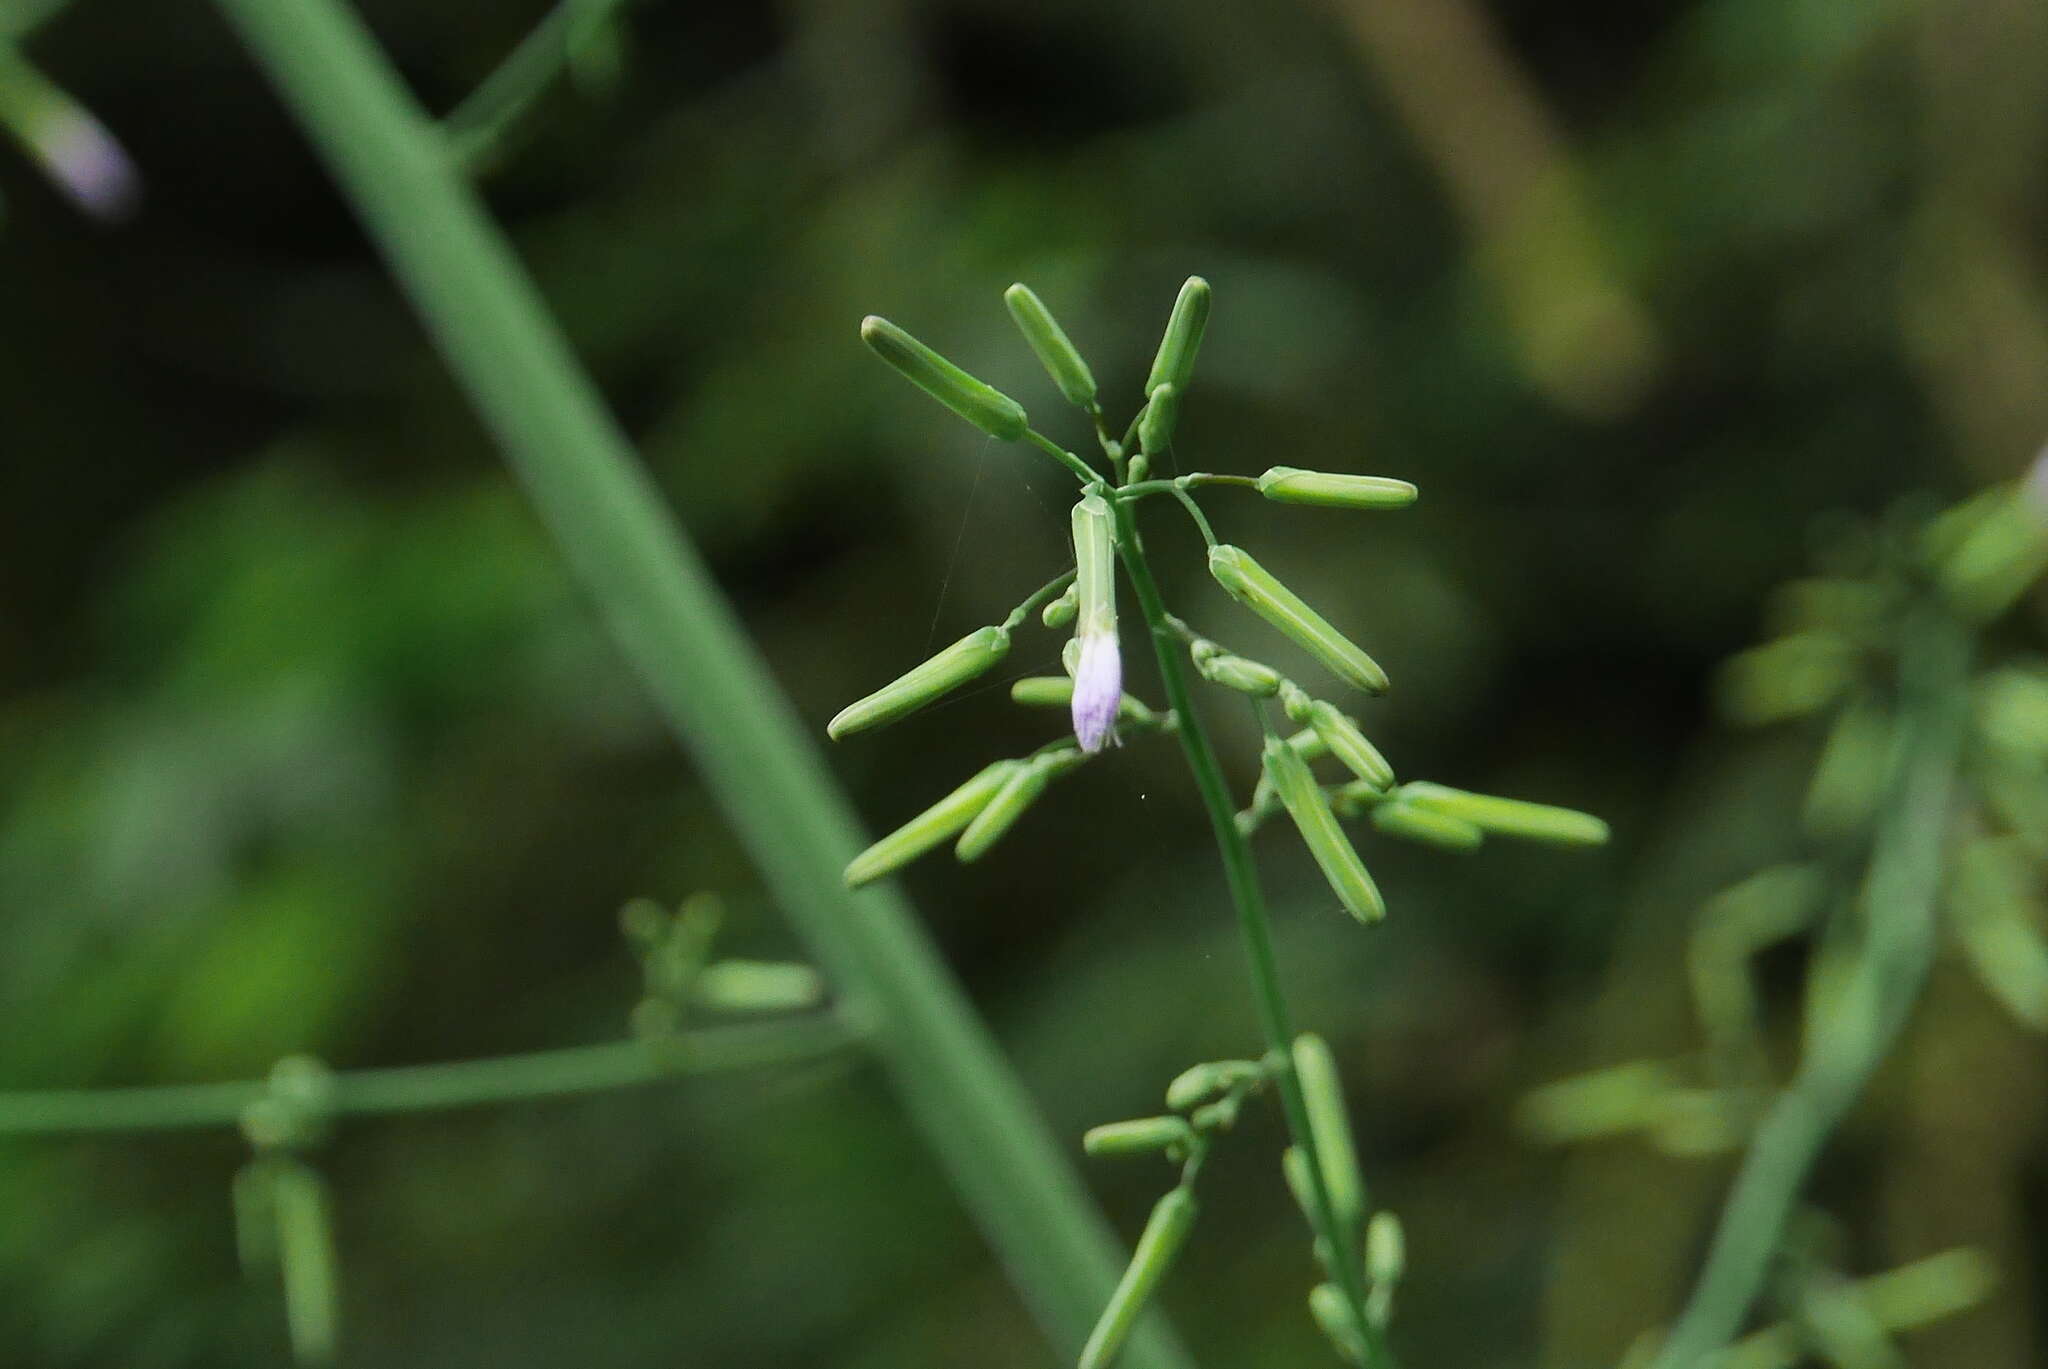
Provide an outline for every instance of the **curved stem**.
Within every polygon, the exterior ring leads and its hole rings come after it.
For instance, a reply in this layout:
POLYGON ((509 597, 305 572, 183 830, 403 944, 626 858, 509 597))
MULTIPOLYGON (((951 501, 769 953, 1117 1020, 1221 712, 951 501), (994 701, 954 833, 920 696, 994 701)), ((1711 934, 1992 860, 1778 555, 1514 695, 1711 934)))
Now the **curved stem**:
POLYGON ((1337 1221, 1292 1059, 1293 1028, 1273 949, 1269 917, 1248 842, 1236 826, 1235 811, 1216 754, 1197 712, 1181 661, 1180 640, 1145 555, 1129 502, 1114 501, 1118 548, 1149 629, 1168 704, 1180 721, 1179 735, 1221 857, 1251 975, 1254 1001, 1291 1139, 1307 1158, 1317 1216, 1313 1223, 1331 1254, 1332 1276, 1351 1309, 1365 1347, 1367 1369, 1391 1369, 1394 1363, 1378 1328, 1367 1315, 1358 1255, 1337 1221))
MULTIPOLYGON (((787 1019, 696 1030, 662 1043, 626 1041, 462 1062, 341 1072, 335 1075, 332 1111, 337 1116, 374 1116, 562 1098, 660 1082, 673 1077, 809 1060, 844 1049, 859 1039, 857 1033, 836 1014, 815 1014, 787 1019)), ((245 1106, 265 1095, 270 1085, 261 1080, 204 1084, 0 1093, 0 1137, 190 1129, 238 1125, 245 1106)))
POLYGON ((1881 824, 1860 903, 1862 949, 1837 992, 1816 1008, 1833 1019, 1808 1035, 1812 1044, 1797 1074, 1766 1112, 1741 1163, 1694 1293, 1650 1369, 1693 1369, 1735 1338, 1765 1282, 1790 1214, 1822 1149, 1909 1017, 1936 951, 1936 917, 1951 802, 1964 734, 1969 643, 1965 629, 1937 609, 1906 629, 1900 669, 1905 754, 1898 783, 1881 824))
POLYGON ((1070 568, 1048 581, 1016 606, 1001 624, 1006 631, 1015 631, 1029 616, 1063 591, 1075 579, 1076 571, 1070 568))
POLYGON ((1068 468, 1085 485, 1100 484, 1101 475, 1073 452, 1068 451, 1049 438, 1033 429, 1027 429, 1023 437, 1068 468))

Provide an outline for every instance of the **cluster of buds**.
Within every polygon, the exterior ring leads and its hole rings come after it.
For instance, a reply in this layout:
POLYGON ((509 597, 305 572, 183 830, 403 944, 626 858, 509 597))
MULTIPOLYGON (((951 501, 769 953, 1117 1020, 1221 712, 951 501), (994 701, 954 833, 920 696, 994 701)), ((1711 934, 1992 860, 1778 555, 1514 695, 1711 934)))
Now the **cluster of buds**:
MULTIPOLYGON (((1106 428, 1092 371, 1056 319, 1028 286, 1014 284, 1003 296, 1012 318, 1064 398, 1091 416, 1109 469, 1105 472, 1035 432, 1021 403, 958 367, 885 318, 866 318, 860 335, 883 361, 991 438, 1035 444, 1076 474, 1082 492, 1071 513, 1072 567, 1027 597, 1001 623, 979 628, 897 679, 841 710, 826 729, 835 740, 906 716, 996 667, 1034 611, 1047 628, 1072 630, 1062 655, 1068 676, 1016 680, 1011 696, 1018 704, 1067 708, 1072 732, 1028 755, 995 762, 857 856, 845 874, 856 885, 881 877, 950 839, 961 861, 978 859, 1057 780, 1124 736, 1173 732, 1177 717, 1125 693, 1117 607, 1118 563, 1132 532, 1131 508, 1142 499, 1169 494, 1194 516, 1207 544, 1207 570, 1226 593, 1348 686, 1368 696, 1386 693, 1390 679, 1380 664, 1242 548, 1218 542, 1193 496, 1203 488, 1245 488, 1280 504, 1356 510, 1396 510, 1414 503, 1418 490, 1406 480, 1275 466, 1255 478, 1201 473, 1152 480, 1152 469, 1172 441, 1209 315, 1210 287, 1197 276, 1182 286, 1147 378, 1144 406, 1119 440, 1106 428)), ((1419 783, 1397 785, 1395 771, 1350 713, 1309 695, 1272 666, 1221 647, 1168 614, 1163 625, 1184 637, 1200 678, 1256 701, 1268 732, 1258 789, 1239 824, 1248 833, 1274 809, 1284 807, 1343 908, 1363 922, 1383 917, 1385 902, 1339 820, 1368 814, 1381 832, 1456 850, 1471 850, 1489 833, 1580 845, 1605 840, 1606 826, 1583 813, 1419 783), (1330 755, 1349 771, 1349 782, 1326 787, 1313 776, 1312 762, 1330 755), (1274 711, 1303 729, 1289 736, 1274 730, 1274 711)))

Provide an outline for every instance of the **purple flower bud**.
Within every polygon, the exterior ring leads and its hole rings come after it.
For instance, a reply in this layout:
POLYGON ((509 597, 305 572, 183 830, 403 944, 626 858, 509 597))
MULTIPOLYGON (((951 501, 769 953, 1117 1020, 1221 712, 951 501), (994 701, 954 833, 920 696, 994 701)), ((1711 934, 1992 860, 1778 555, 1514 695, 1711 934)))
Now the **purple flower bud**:
POLYGON ((1073 677, 1072 718, 1075 735, 1083 751, 1089 753, 1098 752, 1111 737, 1112 726, 1117 716, 1122 694, 1121 662, 1118 641, 1115 631, 1084 632, 1079 638, 1081 646, 1073 677))

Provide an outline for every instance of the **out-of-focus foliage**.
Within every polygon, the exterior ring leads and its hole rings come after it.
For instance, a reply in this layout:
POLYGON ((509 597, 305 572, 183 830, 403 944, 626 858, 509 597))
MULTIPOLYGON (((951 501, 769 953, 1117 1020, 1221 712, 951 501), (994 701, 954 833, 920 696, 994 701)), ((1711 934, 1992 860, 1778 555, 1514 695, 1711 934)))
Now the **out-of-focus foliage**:
MULTIPOLYGON (((1400 682, 1371 720, 1397 767, 1605 814, 1617 840, 1596 860, 1511 849, 1466 863, 1363 837, 1398 920, 1362 937, 1290 844, 1262 841, 1299 1006, 1341 1057, 1374 1196, 1404 1217, 1401 1347, 1413 1363, 1599 1365, 1676 1308, 1720 1194, 1719 1173, 1624 1139, 1556 1158, 1515 1131, 1512 1105, 1539 1081, 1695 1047, 1685 956, 1697 905, 1744 873, 1793 857, 1812 741, 1726 732, 1709 708, 1713 665, 1755 637, 1767 588, 1800 571, 1827 515, 2009 475, 2048 433, 2048 298, 2041 260, 2048 9, 2019 3, 1708 0, 1644 6, 1349 0, 1265 6, 902 1, 711 6, 640 0, 606 49, 516 125, 488 192, 653 468, 812 723, 1039 585, 1063 557, 1065 475, 903 397, 854 336, 880 310, 1041 414, 1060 402, 995 305, 1011 280, 1032 282, 1116 394, 1137 389, 1175 285, 1196 270, 1217 288, 1182 460, 1210 471, 1296 465, 1414 479, 1423 499, 1398 521, 1217 503, 1218 528, 1359 633, 1400 682)), ((204 4, 77 0, 18 37, 25 60, 119 140, 141 183, 129 218, 92 218, 23 150, 0 157, 0 479, 0 1088, 248 1077, 293 1051, 351 1067, 615 1038, 640 987, 614 917, 624 898, 724 891, 731 953, 781 959, 794 948, 317 167, 204 4)), ((857 1065, 698 1081, 570 1104, 345 1126, 327 1149, 355 1363, 1043 1363, 1041 1346, 877 1078, 857 1065)), ((1245 1054, 1256 1038, 1199 809, 1166 750, 1137 746, 1069 782, 970 874, 930 861, 904 877, 1060 1130, 1146 1112, 1188 1061, 1245 1054)), ((227 1188, 245 1147, 223 1135, 0 1144, 0 1341, 20 1364, 274 1364, 284 1344, 273 1293, 237 1275, 227 1188)), ((1979 1245, 2002 1271, 1992 1300, 1907 1342, 1917 1364, 2035 1363, 2041 1055, 1955 959, 1817 1180, 1862 1273, 1979 1245)), ((1311 1271, 1264 1137, 1213 1158, 1202 1223, 1162 1297, 1209 1363, 1324 1361, 1299 1291, 1311 1271)), ((1006 705, 1007 676, 835 759, 878 833, 1059 723, 1006 705)), ((545 9, 381 0, 364 9, 433 108, 454 108, 545 9)), ((1120 1167, 1094 1171, 1113 1216, 1133 1236, 1157 1185, 1120 1167)), ((1057 674, 1056 638, 1028 636, 1004 670, 1057 674)), ((1766 1009, 1795 1008, 1799 965, 1765 967, 1766 1009)), ((1196 574, 1169 591, 1219 603, 1196 574)))

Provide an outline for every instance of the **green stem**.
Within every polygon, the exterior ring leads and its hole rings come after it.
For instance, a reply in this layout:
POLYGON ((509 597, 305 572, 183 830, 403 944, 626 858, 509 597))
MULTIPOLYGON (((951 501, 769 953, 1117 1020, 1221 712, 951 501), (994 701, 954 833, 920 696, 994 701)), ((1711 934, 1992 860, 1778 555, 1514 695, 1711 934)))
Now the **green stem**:
POLYGON ((1836 993, 1813 1009, 1833 1014, 1833 1023, 1810 1035, 1813 1044, 1794 1079, 1769 1108, 1752 1139, 1733 1185, 1694 1293, 1652 1364, 1652 1369, 1692 1369, 1736 1338, 1765 1282, 1789 1216, 1822 1149, 1909 1017, 1937 950, 1936 919, 1954 786, 1964 740, 1969 641, 1965 629, 1936 608, 1905 631, 1899 685, 1906 750, 1899 781, 1879 829, 1861 900, 1863 946, 1836 993))
POLYGON ((1214 749, 1198 714, 1181 660, 1180 639, 1151 570, 1128 502, 1114 502, 1118 547, 1150 633, 1168 704, 1179 720, 1179 735, 1221 857, 1251 975, 1254 1001, 1291 1138, 1307 1158, 1316 1211, 1315 1227, 1332 1255, 1332 1276, 1349 1304, 1367 1351, 1367 1369, 1392 1369, 1393 1361, 1380 1332, 1367 1315, 1359 1260, 1352 1235, 1340 1229, 1325 1181, 1324 1172, 1292 1061, 1293 1026, 1278 971, 1267 910, 1248 842, 1237 828, 1234 807, 1214 749))
POLYGON ((1222 486, 1257 489, 1259 481, 1250 477, 1202 472, 1176 477, 1144 480, 1120 486, 1114 491, 1116 498, 1134 500, 1164 494, 1176 494, 1188 488, 1212 486, 1222 486))
MULTIPOLYGON (((453 163, 444 140, 342 0, 215 0, 302 122, 366 225, 660 710, 689 750, 776 899, 870 1037, 899 1094, 1050 1338, 1065 1352, 1078 1352, 1124 1263, 1078 1177, 904 901, 886 887, 849 892, 841 872, 864 843, 815 746, 580 367, 511 249, 453 163)), ((1159 1369, 1188 1363, 1159 1323, 1132 1341, 1130 1364, 1159 1369)))
POLYGON ((1065 449, 1051 439, 1033 429, 1027 429, 1024 437, 1070 470, 1085 485, 1101 484, 1101 475, 1077 455, 1065 449))
POLYGON ((1062 592, 1074 579, 1077 572, 1073 569, 1069 569, 1048 581, 1016 606, 1006 618, 1002 625, 1006 631, 1014 631, 1021 626, 1030 615, 1062 592))
MULTIPOLYGON (((472 1061, 342 1072, 334 1076, 333 1112, 340 1117, 432 1111, 568 1097, 658 1082, 674 1077, 808 1060, 842 1050, 859 1038, 833 1013, 691 1031, 658 1047, 635 1040, 472 1061)), ((244 1107, 269 1091, 265 1080, 210 1084, 0 1093, 0 1137, 190 1129, 238 1125, 244 1107)))
POLYGON ((562 0, 527 35, 484 81, 445 118, 442 125, 457 158, 471 171, 483 168, 499 149, 511 128, 545 93, 578 46, 627 0, 562 0))

